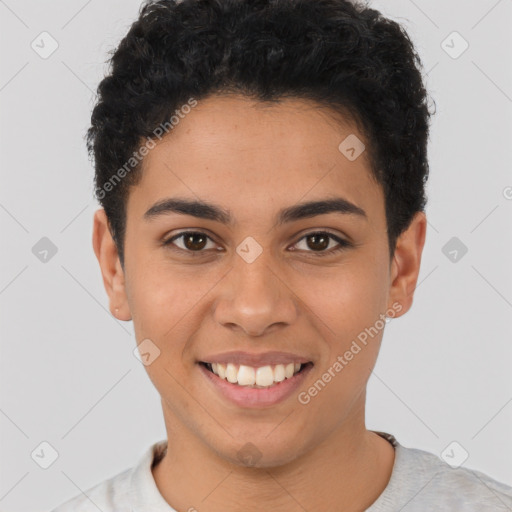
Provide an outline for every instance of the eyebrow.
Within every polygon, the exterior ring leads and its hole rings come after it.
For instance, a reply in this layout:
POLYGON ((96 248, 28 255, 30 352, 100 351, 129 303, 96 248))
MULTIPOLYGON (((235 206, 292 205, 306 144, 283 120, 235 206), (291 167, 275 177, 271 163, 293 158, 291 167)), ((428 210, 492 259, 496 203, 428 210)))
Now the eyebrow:
MULTIPOLYGON (((231 226, 235 223, 234 218, 230 211, 211 203, 205 201, 193 200, 182 198, 167 198, 157 202, 145 212, 144 219, 148 221, 163 215, 174 214, 181 214, 214 221, 231 226)), ((336 197, 300 203, 283 209, 278 212, 276 226, 307 218, 330 213, 338 213, 358 216, 367 220, 367 214, 363 209, 351 202, 341 197, 336 197)))

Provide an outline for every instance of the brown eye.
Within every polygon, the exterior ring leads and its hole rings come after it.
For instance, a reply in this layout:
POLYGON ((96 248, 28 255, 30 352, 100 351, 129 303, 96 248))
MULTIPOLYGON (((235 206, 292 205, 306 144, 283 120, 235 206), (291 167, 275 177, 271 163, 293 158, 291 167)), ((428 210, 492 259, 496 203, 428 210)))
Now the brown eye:
POLYGON ((308 234, 301 238, 297 244, 293 246, 302 251, 316 253, 317 256, 329 255, 337 252, 351 245, 349 242, 344 240, 337 236, 327 232, 314 232, 308 234), (330 244, 334 241, 334 247, 330 244), (298 246, 302 243, 302 247, 298 246))
POLYGON ((198 233, 191 233, 183 236, 183 241, 184 245, 187 249, 195 251, 203 249, 206 245, 207 241, 207 237, 205 235, 198 233))
POLYGON ((188 252, 205 252, 204 249, 206 248, 210 249, 216 246, 215 245, 209 236, 201 232, 182 232, 172 237, 164 242, 164 245, 175 246, 180 250, 188 252), (210 241, 211 245, 207 246, 210 241))
POLYGON ((326 249, 329 245, 331 238, 322 233, 318 234, 315 233, 307 236, 306 238, 308 247, 315 251, 321 251, 326 249))

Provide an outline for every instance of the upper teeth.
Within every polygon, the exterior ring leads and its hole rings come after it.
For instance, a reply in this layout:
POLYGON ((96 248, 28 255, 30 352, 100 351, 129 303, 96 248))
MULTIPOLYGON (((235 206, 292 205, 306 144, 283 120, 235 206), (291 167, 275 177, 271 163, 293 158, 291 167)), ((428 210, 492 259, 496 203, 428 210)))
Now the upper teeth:
POLYGON ((231 383, 243 386, 254 386, 267 387, 291 377, 301 369, 301 363, 296 363, 280 364, 273 366, 269 365, 255 368, 250 366, 232 364, 210 363, 209 366, 213 372, 221 378, 226 380, 231 383))

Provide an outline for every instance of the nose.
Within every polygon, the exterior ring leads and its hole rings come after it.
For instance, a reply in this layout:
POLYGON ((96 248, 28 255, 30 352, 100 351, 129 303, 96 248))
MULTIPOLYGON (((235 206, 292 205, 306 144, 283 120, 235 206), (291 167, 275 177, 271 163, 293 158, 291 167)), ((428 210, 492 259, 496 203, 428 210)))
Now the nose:
POLYGON ((248 263, 237 255, 232 269, 226 276, 219 290, 219 295, 215 304, 214 318, 221 325, 230 329, 242 331, 249 336, 259 337, 277 329, 293 324, 297 317, 297 303, 293 292, 288 285, 285 278, 265 255, 265 250, 254 262, 248 263))

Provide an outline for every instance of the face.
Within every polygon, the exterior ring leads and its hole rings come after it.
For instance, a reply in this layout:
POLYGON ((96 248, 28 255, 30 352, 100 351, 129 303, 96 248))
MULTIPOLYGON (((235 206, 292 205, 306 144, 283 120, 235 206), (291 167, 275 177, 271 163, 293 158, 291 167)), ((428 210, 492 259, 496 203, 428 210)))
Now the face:
POLYGON ((389 259, 383 190, 372 178, 366 152, 355 159, 349 149, 343 153, 338 146, 349 136, 355 136, 369 148, 369 143, 350 121, 337 121, 325 110, 305 100, 285 100, 271 107, 239 96, 214 96, 200 102, 144 157, 142 181, 131 189, 127 204, 124 270, 120 267, 102 210, 96 214, 94 242, 113 309, 119 318, 133 321, 137 341, 148 353, 146 371, 160 394, 168 433, 192 440, 224 460, 240 464, 249 459, 266 468, 290 462, 339 435, 364 429, 365 386, 375 363, 385 324, 384 315, 398 317, 410 308, 424 240, 425 217, 420 213, 399 241, 393 261, 389 259))

